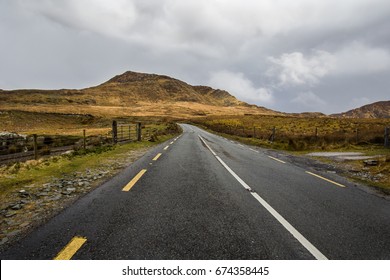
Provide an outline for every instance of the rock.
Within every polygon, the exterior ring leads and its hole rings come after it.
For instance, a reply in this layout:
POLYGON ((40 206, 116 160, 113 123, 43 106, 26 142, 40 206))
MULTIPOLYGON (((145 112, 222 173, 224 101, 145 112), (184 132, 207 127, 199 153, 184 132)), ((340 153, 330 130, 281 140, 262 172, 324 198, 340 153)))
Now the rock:
POLYGON ((27 191, 23 189, 24 190, 21 190, 18 192, 20 197, 24 198, 29 196, 30 195, 27 191))
POLYGON ((15 210, 19 210, 23 208, 23 205, 21 204, 13 204, 15 205, 10 205, 10 209, 15 210))
POLYGON ((5 237, 0 241, 0 245, 2 245, 6 243, 6 241, 7 243, 9 239, 7 238, 9 237, 5 237))
POLYGON ((9 218, 15 216, 16 214, 16 212, 8 212, 4 214, 5 219, 6 218, 9 218))
POLYGON ((44 196, 48 196, 48 192, 41 192, 36 195, 39 197, 44 196))
POLYGON ((50 201, 57 201, 61 199, 62 197, 62 195, 60 194, 58 194, 56 195, 51 198, 50 197, 50 201))
POLYGON ((66 190, 61 192, 61 194, 65 195, 69 195, 77 190, 75 189, 77 188, 70 187, 69 186, 66 190))
POLYGON ((20 230, 15 230, 7 234, 7 237, 11 237, 16 235, 20 233, 22 231, 20 230))
POLYGON ((363 165, 368 166, 377 166, 378 164, 378 160, 366 160, 362 162, 365 164, 363 165))

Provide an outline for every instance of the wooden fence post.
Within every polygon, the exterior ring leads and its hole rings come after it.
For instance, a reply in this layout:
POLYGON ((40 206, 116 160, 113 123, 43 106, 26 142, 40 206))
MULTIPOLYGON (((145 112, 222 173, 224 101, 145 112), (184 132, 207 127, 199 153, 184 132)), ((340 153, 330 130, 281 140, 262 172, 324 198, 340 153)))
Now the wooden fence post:
POLYGON ((38 149, 37 138, 37 134, 33 134, 33 139, 34 155, 34 159, 37 160, 38 158, 38 149))
POLYGON ((390 147, 389 139, 390 127, 386 127, 385 129, 384 140, 384 146, 388 148, 389 147, 390 147))
POLYGON ((274 142, 276 130, 276 127, 273 127, 272 132, 270 139, 271 142, 274 142))
POLYGON ((137 124, 137 141, 141 141, 142 139, 141 132, 142 134, 141 128, 141 124, 139 121, 137 124))
POLYGON ((359 128, 356 128, 356 144, 360 143, 359 142, 359 128))
POLYGON ((84 152, 86 149, 86 131, 87 130, 83 129, 83 146, 84 152))
POLYGON ((117 135, 117 122, 114 120, 112 124, 112 131, 113 143, 116 144, 118 140, 117 135))

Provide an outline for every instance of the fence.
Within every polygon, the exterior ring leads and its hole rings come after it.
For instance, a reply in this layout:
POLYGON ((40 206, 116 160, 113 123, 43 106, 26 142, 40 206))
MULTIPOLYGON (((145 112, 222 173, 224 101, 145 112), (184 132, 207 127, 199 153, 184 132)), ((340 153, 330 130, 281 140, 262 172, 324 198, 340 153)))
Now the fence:
POLYGON ((326 130, 319 127, 313 127, 310 131, 306 130, 305 132, 297 133, 285 127, 280 127, 275 126, 271 127, 255 127, 235 126, 218 123, 202 123, 214 131, 247 138, 252 138, 271 142, 285 142, 292 146, 294 146, 299 141, 307 143, 309 145, 324 144, 359 144, 373 144, 384 145, 384 147, 390 147, 389 137, 390 131, 390 127, 361 128, 333 130, 326 129, 326 130))
POLYGON ((0 163, 7 163, 27 160, 32 159, 37 159, 43 156, 60 154, 72 150, 88 149, 89 148, 133 141, 149 140, 157 130, 139 123, 123 124, 119 124, 113 120, 112 129, 107 129, 107 134, 92 135, 88 135, 88 129, 83 129, 82 136, 48 135, 22 135, 14 133, 0 133, 0 163))

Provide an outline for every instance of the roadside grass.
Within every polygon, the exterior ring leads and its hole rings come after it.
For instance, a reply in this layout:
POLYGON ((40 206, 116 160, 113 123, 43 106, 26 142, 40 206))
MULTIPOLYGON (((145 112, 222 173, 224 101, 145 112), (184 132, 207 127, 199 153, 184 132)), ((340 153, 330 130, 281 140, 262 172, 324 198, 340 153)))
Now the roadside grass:
POLYGON ((156 142, 145 141, 139 142, 133 142, 114 146, 98 147, 85 152, 79 151, 69 155, 56 156, 36 161, 30 161, 23 163, 17 163, 0 167, 0 198, 2 202, 6 200, 4 197, 14 192, 27 185, 32 184, 36 186, 42 185, 54 178, 58 178, 67 174, 71 174, 77 172, 81 173, 88 169, 99 168, 125 160, 132 152, 139 150, 148 148, 163 142, 173 137, 173 134, 159 136, 156 142))
POLYGON ((331 150, 338 149, 349 149, 355 146, 360 146, 367 147, 367 145, 383 143, 384 128, 390 125, 390 119, 353 119, 322 117, 269 116, 251 116, 222 116, 198 118, 191 120, 196 124, 210 129, 216 132, 239 137, 242 141, 269 148, 281 149, 291 151, 331 150), (272 138, 273 130, 275 132, 273 141, 268 141, 272 138))
POLYGON ((377 158, 378 162, 378 166, 365 166, 363 160, 354 160, 340 161, 333 158, 323 157, 309 157, 324 163, 330 164, 338 168, 343 174, 345 176, 354 181, 368 185, 377 188, 390 195, 390 149, 384 147, 380 144, 375 144, 361 143, 359 144, 346 142, 329 144, 325 146, 314 146, 306 145, 304 149, 297 149, 295 150, 284 141, 277 141, 271 142, 267 140, 230 134, 214 130, 202 123, 195 121, 194 124, 206 130, 232 140, 254 146, 270 149, 287 151, 290 154, 298 156, 305 156, 309 153, 316 152, 321 152, 325 151, 330 152, 360 152, 364 155, 371 156, 381 156, 377 158))
POLYGON ((175 123, 150 124, 151 135, 143 134, 143 140, 139 142, 131 142, 114 145, 107 145, 92 147, 85 149, 77 149, 73 152, 39 159, 0 166, 0 214, 2 218, 0 225, 0 248, 23 236, 29 231, 51 218, 77 199, 100 185, 105 181, 111 178, 145 154, 149 148, 173 138, 182 131, 175 123))

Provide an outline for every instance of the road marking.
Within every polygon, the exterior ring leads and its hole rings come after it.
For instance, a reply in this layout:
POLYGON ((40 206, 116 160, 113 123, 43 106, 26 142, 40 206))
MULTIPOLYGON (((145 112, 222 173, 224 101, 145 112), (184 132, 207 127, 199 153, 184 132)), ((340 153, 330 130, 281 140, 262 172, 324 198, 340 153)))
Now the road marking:
MULTIPOLYGON (((285 219, 273 208, 262 198, 256 193, 251 192, 252 196, 274 217, 277 221, 300 242, 302 246, 304 246, 316 259, 321 260, 327 260, 327 257, 324 255, 300 233, 285 219)), ((199 136, 201 140, 212 153, 216 158, 241 185, 246 189, 250 191, 252 190, 250 186, 243 181, 220 157, 216 155, 214 151, 210 148, 201 136, 199 136)))
POLYGON ((82 246, 87 240, 87 239, 83 237, 79 237, 75 236, 77 237, 73 237, 71 241, 60 251, 54 259, 55 260, 70 260, 73 256, 82 246))
POLYGON ((205 145, 211 152, 215 157, 216 155, 216 154, 209 146, 205 141, 202 136, 198 135, 201 140, 205 145))
POLYGON ((263 199, 256 193, 251 193, 254 198, 265 208, 285 227, 306 249, 317 259, 320 260, 327 260, 327 257, 324 255, 312 244, 301 234, 286 220, 275 210, 263 199))
POLYGON ((241 144, 237 144, 238 146, 243 147, 245 147, 241 144))
POLYGON ((283 161, 274 157, 270 156, 267 156, 270 158, 274 160, 282 163, 287 163, 283 161))
POLYGON ((145 173, 147 171, 146 169, 142 169, 126 186, 121 190, 124 191, 129 191, 136 183, 145 173))
POLYGON ((346 187, 346 186, 333 181, 328 179, 316 174, 312 173, 308 171, 304 171, 307 173, 311 175, 319 178, 326 181, 336 185, 340 187, 346 187))
POLYGON ((167 150, 169 147, 169 145, 165 147, 164 150, 167 150))
POLYGON ((258 153, 260 152, 254 149, 250 148, 248 149, 257 153, 258 153))
POLYGON ((156 161, 162 154, 163 153, 158 153, 153 159, 153 161, 156 161))
POLYGON ((245 183, 231 168, 224 162, 223 161, 220 157, 216 156, 217 159, 228 171, 244 188, 250 191, 252 191, 251 190, 250 186, 245 183))
POLYGON ((171 145, 175 142, 173 141, 169 143, 171 144, 169 145, 171 145))

